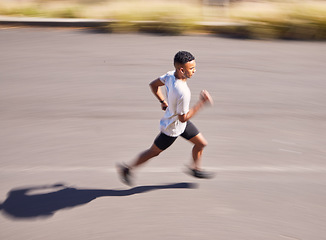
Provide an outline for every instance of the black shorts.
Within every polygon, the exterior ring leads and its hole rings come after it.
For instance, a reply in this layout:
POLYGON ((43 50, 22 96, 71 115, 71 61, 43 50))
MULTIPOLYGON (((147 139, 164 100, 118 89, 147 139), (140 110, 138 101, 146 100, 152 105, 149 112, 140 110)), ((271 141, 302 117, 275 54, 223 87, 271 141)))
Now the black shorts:
MULTIPOLYGON (((165 134, 161 132, 156 138, 154 142, 154 143, 159 149, 164 150, 171 146, 178 137, 174 137, 168 136, 165 134)), ((187 120, 187 124, 185 130, 180 136, 181 136, 186 139, 189 140, 199 134, 199 131, 192 122, 188 121, 187 120)))

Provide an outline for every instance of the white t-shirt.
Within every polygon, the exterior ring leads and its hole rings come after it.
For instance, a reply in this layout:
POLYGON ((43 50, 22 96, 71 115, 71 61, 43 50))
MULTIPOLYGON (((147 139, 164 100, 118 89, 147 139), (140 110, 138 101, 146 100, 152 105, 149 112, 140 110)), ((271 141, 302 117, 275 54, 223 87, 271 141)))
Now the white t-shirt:
POLYGON ((166 90, 168 107, 163 117, 160 122, 160 128, 163 133, 169 136, 173 136, 174 137, 178 136, 183 133, 186 127, 186 122, 182 123, 178 118, 178 115, 182 115, 188 113, 191 97, 191 93, 189 88, 186 82, 178 79, 176 79, 174 75, 175 71, 171 71, 161 76, 160 79, 166 86, 166 90))

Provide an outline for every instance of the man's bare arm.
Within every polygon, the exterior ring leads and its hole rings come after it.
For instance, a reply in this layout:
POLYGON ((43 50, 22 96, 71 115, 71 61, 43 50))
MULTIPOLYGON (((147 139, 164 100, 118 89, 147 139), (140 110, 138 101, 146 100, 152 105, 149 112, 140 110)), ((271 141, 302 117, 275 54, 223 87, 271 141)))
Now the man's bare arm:
POLYGON ((199 99, 197 103, 190 109, 188 113, 182 115, 178 115, 178 119, 182 122, 185 122, 191 119, 205 104, 206 103, 213 104, 213 101, 209 93, 205 90, 201 91, 199 99))
POLYGON ((164 96, 160 88, 160 87, 166 85, 158 78, 157 78, 149 84, 151 89, 153 93, 156 97, 161 103, 161 106, 162 110, 166 110, 166 109, 168 106, 167 102, 165 101, 164 96))

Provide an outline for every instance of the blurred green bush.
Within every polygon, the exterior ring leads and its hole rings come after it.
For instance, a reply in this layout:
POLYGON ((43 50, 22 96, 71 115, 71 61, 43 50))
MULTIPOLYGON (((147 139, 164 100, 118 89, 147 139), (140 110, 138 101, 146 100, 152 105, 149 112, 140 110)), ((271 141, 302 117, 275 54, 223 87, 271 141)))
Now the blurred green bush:
POLYGON ((326 1, 306 0, 299 1, 287 0, 279 1, 275 0, 265 1, 229 1, 229 5, 219 6, 204 6, 203 1, 195 0, 182 1, 156 0, 151 1, 139 0, 123 0, 119 1, 109 0, 73 0, 69 1, 59 0, 31 0, 19 1, 0 0, 0 15, 18 16, 68 18, 85 18, 108 19, 116 20, 107 27, 107 31, 114 32, 139 31, 172 34, 179 34, 196 31, 223 34, 236 37, 262 39, 289 39, 326 40, 326 1), (222 22, 220 21, 239 24, 222 25, 206 24, 197 24, 201 22, 222 22))

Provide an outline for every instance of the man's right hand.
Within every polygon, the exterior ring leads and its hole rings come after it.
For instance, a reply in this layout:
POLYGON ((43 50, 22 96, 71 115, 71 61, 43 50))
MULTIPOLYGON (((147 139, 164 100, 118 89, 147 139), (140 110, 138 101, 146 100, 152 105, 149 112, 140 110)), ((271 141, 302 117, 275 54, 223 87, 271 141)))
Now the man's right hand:
POLYGON ((168 106, 168 105, 166 101, 163 101, 163 103, 161 103, 161 107, 164 112, 167 108, 168 106))
POLYGON ((200 94, 200 99, 205 103, 210 103, 208 104, 213 105, 213 100, 211 96, 208 92, 207 90, 202 90, 200 94))

